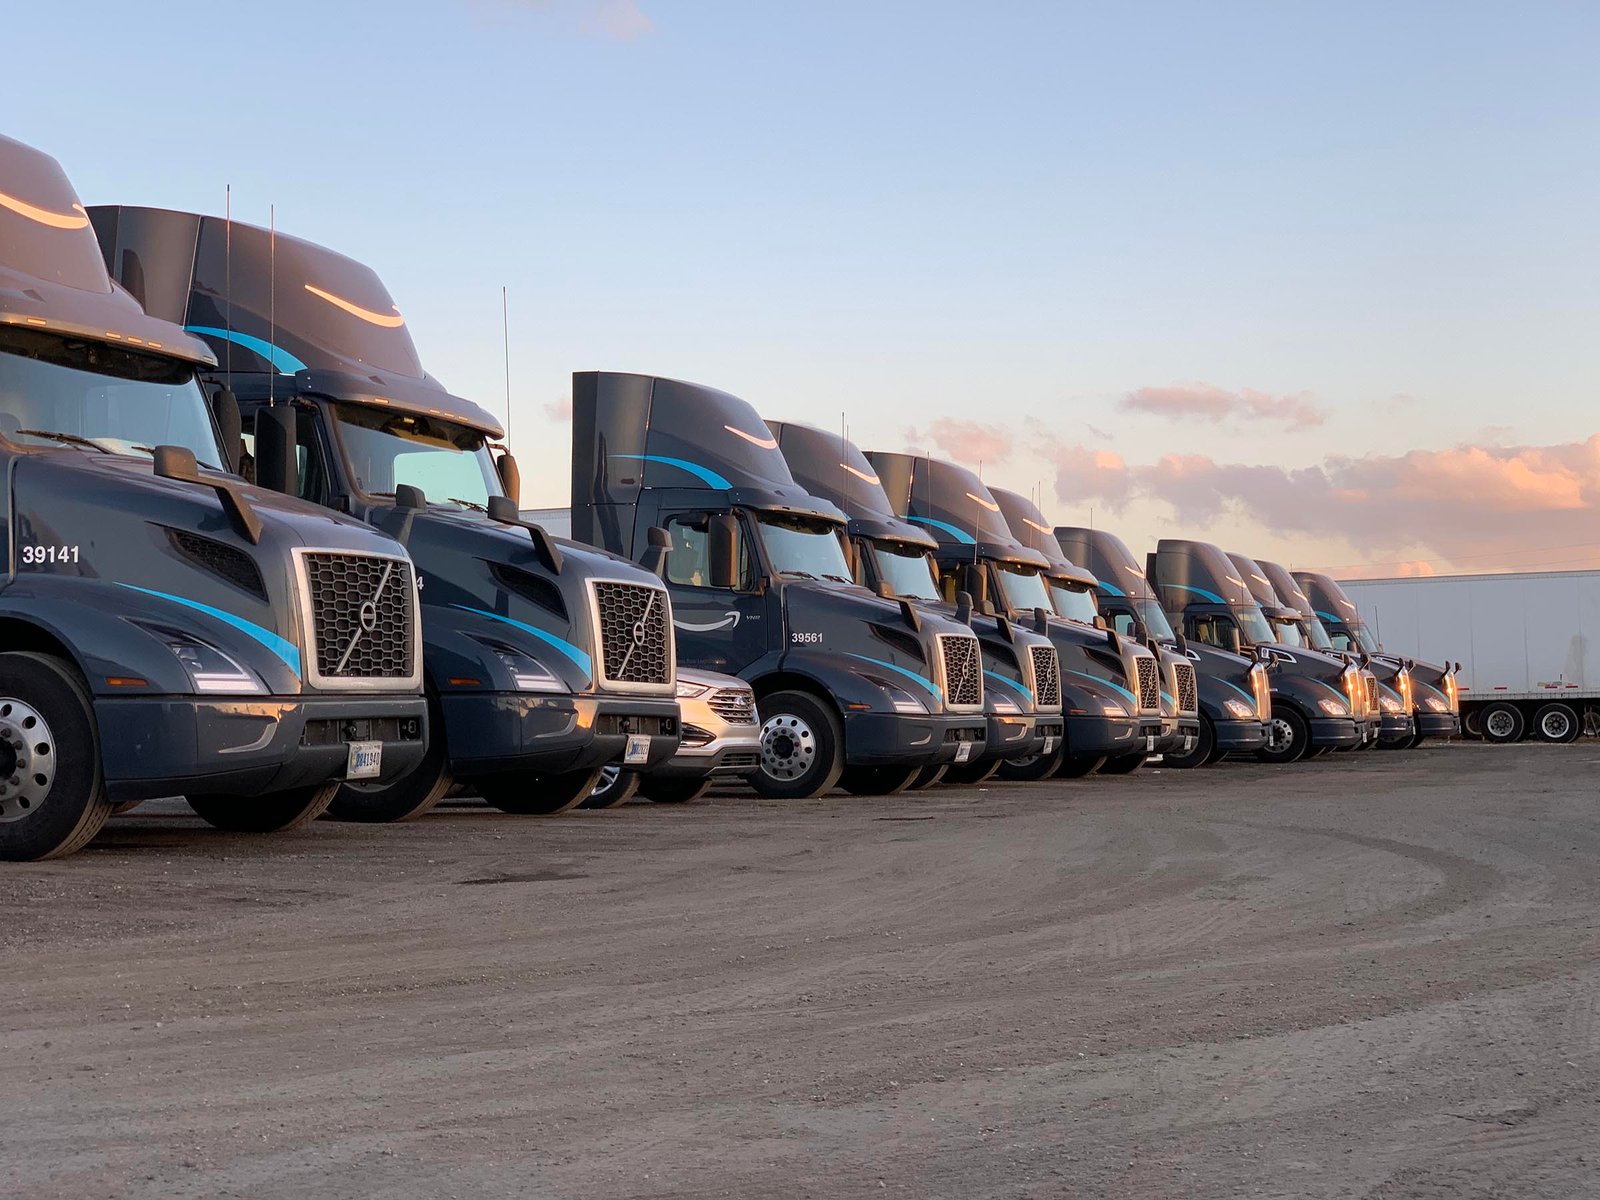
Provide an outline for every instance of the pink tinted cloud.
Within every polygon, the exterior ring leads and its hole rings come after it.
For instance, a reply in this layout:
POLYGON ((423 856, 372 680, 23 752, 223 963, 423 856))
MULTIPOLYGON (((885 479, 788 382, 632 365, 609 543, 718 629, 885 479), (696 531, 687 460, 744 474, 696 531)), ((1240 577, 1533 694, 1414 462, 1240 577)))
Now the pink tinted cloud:
POLYGON ((573 415, 573 405, 570 397, 563 397, 541 406, 547 417, 553 421, 562 422, 571 422, 573 415))
POLYGON ((1399 455, 1334 456, 1305 468, 1219 462, 1205 455, 1168 454, 1149 464, 1129 464, 1079 445, 1054 442, 1045 447, 1055 471, 1056 494, 1065 502, 1097 502, 1119 511, 1135 500, 1160 501, 1173 509, 1185 526, 1200 529, 1226 514, 1243 515, 1275 533, 1344 541, 1376 560, 1388 555, 1382 574, 1399 567, 1418 573, 1437 560, 1469 570, 1541 565, 1558 559, 1561 566, 1600 566, 1600 434, 1583 441, 1542 446, 1465 445, 1439 450, 1415 450, 1399 455))
POLYGON ((970 465, 1001 463, 1010 458, 1014 449, 1013 435, 1005 427, 986 425, 977 422, 948 418, 937 418, 924 430, 912 429, 907 432, 908 441, 918 445, 931 444, 948 459, 970 465))
POLYGON ((1230 420, 1279 424, 1291 431, 1313 428, 1325 422, 1326 412, 1314 396, 1306 392, 1278 395, 1247 389, 1232 391, 1209 384, 1197 382, 1177 385, 1143 387, 1128 393, 1118 404, 1120 411, 1177 419, 1186 419, 1218 424, 1230 420))

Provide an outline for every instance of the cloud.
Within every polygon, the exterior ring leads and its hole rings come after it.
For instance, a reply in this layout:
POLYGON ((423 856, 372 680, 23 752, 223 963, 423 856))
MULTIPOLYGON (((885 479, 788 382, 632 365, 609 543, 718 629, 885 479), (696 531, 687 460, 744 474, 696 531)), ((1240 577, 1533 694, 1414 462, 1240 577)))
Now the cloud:
POLYGON ((468 6, 479 13, 522 12, 551 17, 575 32, 612 41, 627 42, 639 40, 655 30, 654 20, 639 6, 638 0, 468 0, 468 6))
POLYGON ((1003 427, 949 418, 936 418, 926 430, 911 429, 907 430, 907 441, 920 445, 931 443, 949 459, 968 464, 998 464, 1010 458, 1014 449, 1013 434, 1003 427))
POLYGON ((1231 419, 1281 424, 1292 432, 1322 425, 1326 418, 1325 410, 1311 393, 1277 395, 1246 389, 1231 391, 1210 384, 1198 383, 1139 388, 1129 393, 1118 402, 1119 410, 1130 413, 1152 415, 1170 419, 1187 419, 1219 424, 1231 419))
POLYGON ((1135 501, 1157 501, 1173 509, 1182 525, 1201 531, 1225 517, 1242 516, 1275 533, 1341 541, 1374 558, 1372 573, 1420 572, 1439 560, 1464 570, 1546 566, 1600 566, 1600 434, 1582 441, 1541 446, 1462 445, 1440 450, 1418 449, 1399 455, 1333 456, 1303 468, 1218 462, 1205 455, 1168 454, 1149 464, 1128 464, 1113 454, 1055 440, 1039 443, 1054 468, 1056 496, 1069 503, 1097 502, 1119 512, 1135 501))
POLYGON ((573 405, 570 397, 562 397, 554 401, 542 405, 543 411, 550 420, 558 422, 570 422, 573 417, 573 405))

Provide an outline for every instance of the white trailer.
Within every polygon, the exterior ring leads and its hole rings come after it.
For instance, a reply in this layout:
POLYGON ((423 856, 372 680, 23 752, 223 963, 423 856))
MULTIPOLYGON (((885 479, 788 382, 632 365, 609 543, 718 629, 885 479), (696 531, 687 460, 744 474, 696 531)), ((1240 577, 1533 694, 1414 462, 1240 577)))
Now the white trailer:
POLYGON ((1568 571, 1348 580, 1339 581, 1387 652, 1431 662, 1460 662, 1459 693, 1463 729, 1470 735, 1493 741, 1516 741, 1526 736, 1557 742, 1570 741, 1581 732, 1600 733, 1600 658, 1590 665, 1591 637, 1600 636, 1600 571, 1568 571))

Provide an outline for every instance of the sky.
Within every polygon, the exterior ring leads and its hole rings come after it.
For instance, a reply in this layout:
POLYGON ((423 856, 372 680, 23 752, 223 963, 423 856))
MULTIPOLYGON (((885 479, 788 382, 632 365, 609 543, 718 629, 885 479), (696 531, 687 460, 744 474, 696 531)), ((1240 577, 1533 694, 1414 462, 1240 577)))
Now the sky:
POLYGON ((744 396, 765 416, 846 428, 863 449, 920 449, 980 466, 985 480, 1036 495, 1052 521, 1113 528, 1139 553, 1169 535, 1348 576, 1600 566, 1600 72, 1600 7, 1569 3, 1145 3, 670 0, 279 0, 269 5, 81 1, 69 16, 37 4, 6 14, 8 112, 0 130, 57 156, 87 203, 131 203, 220 212, 230 185, 236 216, 324 244, 372 265, 390 288, 432 375, 499 414, 507 409, 500 289, 509 289, 511 435, 528 507, 567 502, 570 373, 629 369, 693 380, 744 396))

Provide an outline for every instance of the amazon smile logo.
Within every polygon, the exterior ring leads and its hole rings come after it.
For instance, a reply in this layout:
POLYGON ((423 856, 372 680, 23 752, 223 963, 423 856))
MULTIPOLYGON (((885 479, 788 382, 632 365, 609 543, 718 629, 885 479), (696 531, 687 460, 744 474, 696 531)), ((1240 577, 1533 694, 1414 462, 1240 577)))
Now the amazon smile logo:
POLYGON ((33 205, 0 191, 0 206, 42 225, 52 228, 66 230, 82 229, 90 225, 86 210, 79 203, 72 203, 72 212, 60 213, 33 205))
POLYGON ((385 328, 398 328, 404 325, 404 317, 392 306, 389 314, 380 313, 365 308, 314 285, 308 283, 303 286, 307 292, 353 316, 373 325, 385 328))
MULTIPOLYGON (((740 622, 741 614, 736 610, 728 610, 721 614, 720 620, 698 623, 681 620, 675 613, 673 623, 676 628, 691 632, 710 632, 726 629, 736 628, 740 622)), ((711 615, 703 612, 693 615, 700 616, 711 615)))

